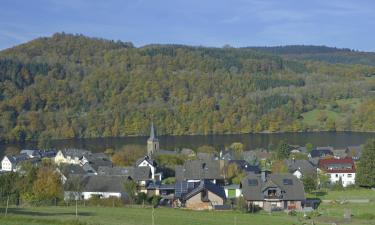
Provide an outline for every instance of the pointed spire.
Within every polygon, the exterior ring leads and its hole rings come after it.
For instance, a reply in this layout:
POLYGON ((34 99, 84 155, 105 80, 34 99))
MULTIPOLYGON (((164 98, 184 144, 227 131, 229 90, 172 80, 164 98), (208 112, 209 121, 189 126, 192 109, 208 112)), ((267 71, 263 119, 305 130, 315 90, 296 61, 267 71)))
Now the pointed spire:
POLYGON ((152 121, 151 127, 149 140, 150 139, 156 139, 155 131, 154 126, 152 121))

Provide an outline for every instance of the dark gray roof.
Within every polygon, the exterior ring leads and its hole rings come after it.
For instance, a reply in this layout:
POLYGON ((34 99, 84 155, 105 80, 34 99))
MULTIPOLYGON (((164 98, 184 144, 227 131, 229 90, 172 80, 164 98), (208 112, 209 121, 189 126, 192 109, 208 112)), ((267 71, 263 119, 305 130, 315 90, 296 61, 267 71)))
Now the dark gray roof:
POLYGON ((102 176, 98 175, 96 176, 90 176, 86 177, 83 181, 84 191, 89 192, 112 192, 123 193, 124 191, 124 182, 128 179, 115 176, 102 176))
POLYGON ((223 188, 209 181, 201 181, 199 185, 200 186, 198 186, 186 194, 183 199, 186 201, 187 200, 204 190, 211 192, 225 200, 226 196, 223 188))
POLYGON ((39 151, 40 150, 32 150, 28 149, 24 149, 20 151, 20 154, 25 154, 31 157, 41 157, 41 155, 39 151))
POLYGON ((175 172, 176 176, 176 180, 192 180, 215 179, 223 179, 222 170, 223 163, 219 160, 189 160, 185 162, 183 166, 176 166, 176 170, 175 172))
POLYGON ((65 157, 70 156, 71 158, 75 158, 76 157, 80 158, 84 155, 89 154, 91 154, 91 152, 87 150, 79 149, 65 149, 61 150, 61 151, 65 157))
POLYGON ((282 191, 282 200, 305 200, 303 183, 294 176, 290 174, 271 174, 267 176, 267 181, 263 182, 260 175, 250 174, 243 179, 241 183, 243 195, 246 200, 253 201, 257 200, 259 201, 264 200, 264 197, 262 191, 266 188, 271 186, 275 186, 279 187, 282 191), (284 184, 284 178, 292 181, 290 185, 284 184))
POLYGON ((233 163, 237 165, 237 166, 240 170, 245 172, 260 173, 260 167, 256 165, 252 165, 246 161, 244 160, 231 160, 227 163, 231 164, 233 163))
POLYGON ((150 136, 148 140, 155 141, 157 141, 158 140, 156 136, 155 127, 154 129, 154 125, 152 122, 150 130, 150 136))
POLYGON ((68 165, 63 165, 63 166, 60 171, 66 177, 68 177, 72 175, 85 175, 86 173, 86 171, 80 165, 72 164, 66 164, 68 165))
POLYGON ((322 147, 319 149, 315 149, 311 151, 310 156, 313 158, 319 158, 327 156, 333 156, 333 153, 331 149, 323 149, 322 147))
POLYGON ((135 176, 134 175, 134 167, 99 167, 97 172, 98 172, 99 175, 118 176, 131 177, 135 176))
POLYGON ((142 181, 149 180, 152 178, 151 169, 148 167, 112 167, 114 168, 106 167, 99 167, 98 170, 98 175, 114 176, 126 178, 130 178, 136 181, 142 181))
POLYGON ((151 178, 151 168, 149 167, 136 167, 134 170, 134 175, 133 179, 137 181, 139 181, 150 180, 151 178))
POLYGON ((310 161, 306 160, 298 160, 289 159, 285 160, 285 163, 288 168, 289 173, 293 173, 297 170, 299 170, 303 175, 307 176, 316 174, 316 168, 310 161))
POLYGON ((6 156, 12 164, 17 164, 23 161, 29 160, 31 158, 26 154, 18 154, 20 155, 6 156))

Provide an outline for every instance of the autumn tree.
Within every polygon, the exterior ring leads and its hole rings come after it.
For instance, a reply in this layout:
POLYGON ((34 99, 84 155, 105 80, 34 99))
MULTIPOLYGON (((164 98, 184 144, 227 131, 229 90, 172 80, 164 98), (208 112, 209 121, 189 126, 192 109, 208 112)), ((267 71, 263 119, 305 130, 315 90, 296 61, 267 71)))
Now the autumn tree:
POLYGON ((146 150, 142 147, 138 145, 125 145, 122 149, 116 152, 112 157, 112 161, 114 165, 119 166, 133 166, 136 161, 137 160, 142 157, 146 154, 146 150))
POLYGON ((53 168, 44 166, 39 168, 37 174, 37 178, 34 183, 33 186, 33 192, 35 196, 35 199, 39 201, 44 201, 55 200, 61 196, 62 192, 61 180, 59 175, 58 174, 53 168))

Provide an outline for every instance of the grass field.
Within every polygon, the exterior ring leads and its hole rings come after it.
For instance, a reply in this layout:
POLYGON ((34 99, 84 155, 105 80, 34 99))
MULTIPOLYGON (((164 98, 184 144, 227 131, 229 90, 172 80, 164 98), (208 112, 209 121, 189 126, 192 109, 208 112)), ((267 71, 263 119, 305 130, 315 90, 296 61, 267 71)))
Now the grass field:
MULTIPOLYGON (((229 224, 242 225, 248 224, 257 225, 267 225, 280 224, 284 225, 293 224, 311 224, 312 220, 317 224, 330 224, 334 223, 339 224, 368 225, 375 225, 375 191, 367 189, 348 189, 344 191, 331 191, 327 193, 323 192, 317 196, 323 200, 371 199, 371 203, 345 203, 335 202, 321 203, 317 211, 321 216, 313 216, 311 220, 304 220, 302 213, 295 216, 290 216, 283 212, 269 214, 264 212, 253 214, 231 211, 192 211, 180 209, 162 208, 155 209, 154 214, 154 225, 231 225, 229 224), (351 221, 345 221, 343 216, 346 210, 350 210, 353 216, 351 221)), ((95 207, 79 207, 79 221, 75 222, 75 207, 54 207, 38 207, 10 208, 7 218, 3 216, 5 209, 0 207, 0 225, 7 225, 79 225, 83 223, 94 225, 152 225, 152 208, 131 207, 127 208, 95 207)), ((310 195, 306 197, 316 197, 316 195, 310 195)))
MULTIPOLYGON (((324 126, 318 119, 321 114, 322 114, 326 115, 327 119, 331 119, 337 122, 344 119, 346 114, 345 112, 341 112, 336 110, 334 111, 330 109, 329 104, 328 106, 327 104, 326 109, 315 109, 311 111, 302 114, 303 118, 303 123, 309 126, 318 128, 324 126)), ((350 99, 346 99, 336 100, 339 109, 344 109, 348 111, 352 110, 353 112, 361 104, 361 100, 358 98, 352 98, 350 99)))

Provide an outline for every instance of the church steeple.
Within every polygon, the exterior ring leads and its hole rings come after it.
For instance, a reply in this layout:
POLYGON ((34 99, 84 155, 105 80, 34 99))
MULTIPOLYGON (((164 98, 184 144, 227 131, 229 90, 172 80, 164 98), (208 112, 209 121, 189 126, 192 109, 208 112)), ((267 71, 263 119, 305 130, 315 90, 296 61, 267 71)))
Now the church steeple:
POLYGON ((159 142, 156 136, 155 127, 154 129, 154 125, 152 122, 150 132, 150 136, 147 141, 147 148, 148 156, 151 158, 154 153, 159 150, 159 142))

